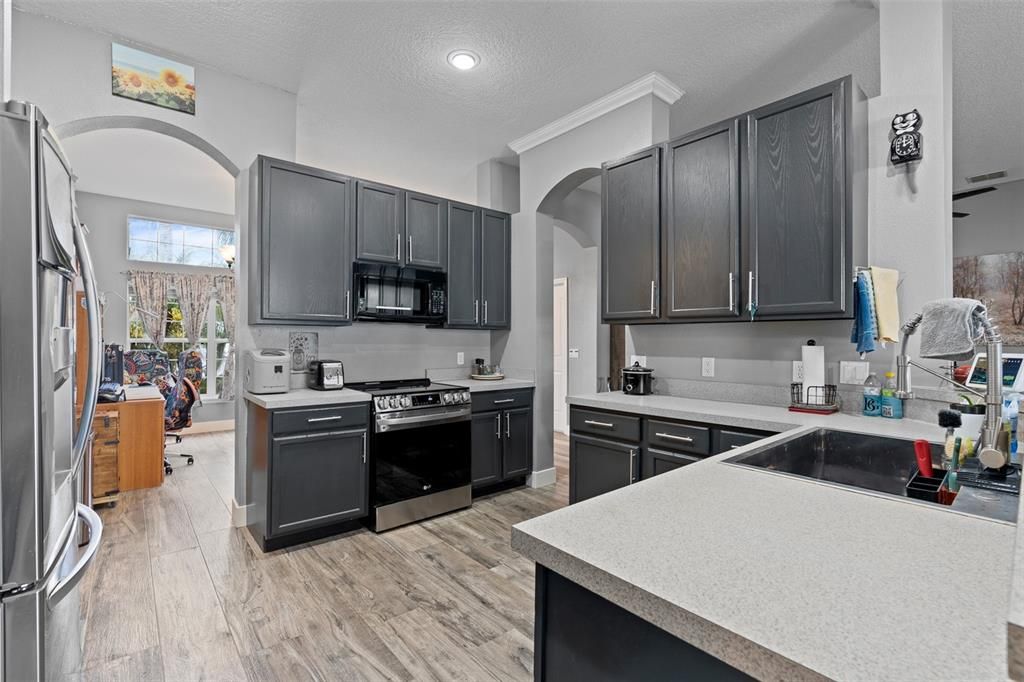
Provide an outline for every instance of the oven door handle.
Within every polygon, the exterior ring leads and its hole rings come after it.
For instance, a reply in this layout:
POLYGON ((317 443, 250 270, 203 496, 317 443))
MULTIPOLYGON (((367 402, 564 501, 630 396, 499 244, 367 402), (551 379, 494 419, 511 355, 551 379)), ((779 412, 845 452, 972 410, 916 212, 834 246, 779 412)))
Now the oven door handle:
POLYGON ((431 415, 400 417, 386 417, 378 415, 375 426, 375 431, 379 433, 410 429, 426 425, 440 425, 467 421, 471 421, 471 410, 465 410, 442 415, 435 414, 431 415))

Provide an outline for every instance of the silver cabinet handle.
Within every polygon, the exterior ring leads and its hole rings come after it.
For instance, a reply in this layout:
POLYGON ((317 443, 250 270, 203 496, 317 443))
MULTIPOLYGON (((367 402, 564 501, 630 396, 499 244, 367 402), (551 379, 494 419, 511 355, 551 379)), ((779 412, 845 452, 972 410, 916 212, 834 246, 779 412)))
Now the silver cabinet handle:
POLYGON ((505 404, 515 402, 515 398, 507 398, 509 399, 505 399, 493 400, 493 404, 497 405, 500 404, 505 404))
POLYGON ((631 484, 636 481, 635 467, 636 451, 635 449, 630 449, 629 474, 629 480, 631 484))
POLYGON ((598 421, 592 420, 585 420, 584 423, 588 425, 601 427, 606 428, 614 428, 614 424, 612 423, 598 421))
POLYGON ((505 414, 505 435, 506 439, 510 438, 510 416, 507 411, 505 414))
POLYGON ((692 437, 680 436, 672 434, 658 432, 655 435, 660 438, 662 438, 690 443, 692 443, 694 439, 692 437))
POLYGON ((729 300, 728 311, 731 313, 735 313, 736 305, 734 293, 734 284, 735 276, 733 272, 730 272, 728 276, 729 276, 728 287, 729 285, 729 294, 728 292, 729 300))
POLYGON ((656 284, 654 280, 651 281, 650 298, 650 313, 652 316, 656 314, 655 307, 655 302, 656 284))
POLYGON ((729 449, 737 449, 741 447, 743 447, 739 445, 731 445, 730 444, 729 449))
POLYGON ((351 314, 350 300, 351 296, 350 297, 351 292, 349 288, 348 290, 347 288, 345 298, 345 317, 346 319, 350 318, 351 314))
POLYGON ((753 312, 755 303, 754 289, 755 278, 753 270, 748 271, 748 301, 747 310, 753 312))
POLYGON ((312 418, 308 418, 306 423, 313 423, 342 420, 342 415, 334 415, 330 416, 312 418))
POLYGON ((401 262, 402 258, 402 241, 400 232, 396 232, 396 260, 401 262))
POLYGON ((474 303, 474 324, 478 324, 480 320, 479 319, 479 300, 475 298, 474 303))
POLYGON ((497 439, 501 440, 501 415, 499 412, 496 416, 496 435, 497 439))
POLYGON ((362 453, 362 461, 364 465, 367 463, 367 433, 364 431, 362 435, 363 452, 362 453))
POLYGON ((483 324, 487 325, 488 317, 488 302, 485 298, 483 305, 483 324))
POLYGON ((413 260, 412 238, 411 233, 407 235, 407 253, 406 257, 408 262, 412 262, 413 260))

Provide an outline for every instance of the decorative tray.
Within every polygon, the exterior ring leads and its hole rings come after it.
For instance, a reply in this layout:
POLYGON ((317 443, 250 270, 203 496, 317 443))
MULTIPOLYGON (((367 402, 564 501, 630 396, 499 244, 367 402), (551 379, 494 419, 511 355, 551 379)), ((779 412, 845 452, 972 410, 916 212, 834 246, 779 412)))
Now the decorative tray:
POLYGON ((483 375, 471 374, 470 378, 474 380, 489 381, 493 381, 500 380, 505 378, 505 374, 497 374, 483 375))

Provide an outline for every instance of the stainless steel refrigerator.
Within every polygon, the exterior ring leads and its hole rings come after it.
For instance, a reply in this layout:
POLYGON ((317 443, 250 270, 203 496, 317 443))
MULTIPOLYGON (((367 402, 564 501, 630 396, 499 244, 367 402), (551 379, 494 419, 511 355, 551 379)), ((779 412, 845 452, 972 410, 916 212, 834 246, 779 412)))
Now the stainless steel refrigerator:
POLYGON ((7 102, 0 113, 0 644, 0 669, 4 680, 55 680, 72 676, 80 670, 83 640, 78 583, 94 558, 102 536, 102 523, 90 507, 82 504, 80 479, 85 473, 100 370, 100 337, 97 292, 83 228, 77 220, 72 171, 44 116, 31 104, 7 102), (75 386, 75 281, 80 274, 88 309, 88 365, 85 386, 75 386), (83 391, 82 417, 76 430, 75 391, 83 391), (81 527, 87 528, 88 542, 80 546, 81 527))

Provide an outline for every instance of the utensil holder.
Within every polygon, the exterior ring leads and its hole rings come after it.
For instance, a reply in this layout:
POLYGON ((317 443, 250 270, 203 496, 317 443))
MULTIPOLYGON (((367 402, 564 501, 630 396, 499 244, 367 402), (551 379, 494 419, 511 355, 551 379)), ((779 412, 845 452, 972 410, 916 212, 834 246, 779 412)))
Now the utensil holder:
POLYGON ((912 475, 905 488, 905 493, 908 497, 945 505, 951 505, 957 494, 948 489, 948 472, 940 470, 941 476, 924 477, 916 468, 912 471, 912 475))

